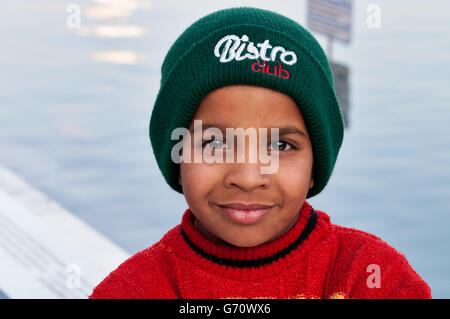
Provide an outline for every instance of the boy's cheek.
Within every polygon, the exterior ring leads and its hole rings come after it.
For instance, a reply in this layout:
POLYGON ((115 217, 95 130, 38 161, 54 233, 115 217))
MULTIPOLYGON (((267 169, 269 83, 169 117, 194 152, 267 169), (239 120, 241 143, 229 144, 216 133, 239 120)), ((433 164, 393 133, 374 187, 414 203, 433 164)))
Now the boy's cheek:
POLYGON ((305 188, 309 187, 313 181, 311 174, 311 165, 308 161, 298 160, 294 162, 285 162, 281 161, 280 164, 279 169, 276 175, 277 180, 285 185, 289 185, 298 187, 302 186, 305 188))
POLYGON ((180 168, 179 183, 183 186, 183 190, 196 195, 195 197, 202 196, 210 191, 220 180, 220 171, 221 171, 219 167, 212 168, 211 165, 206 164, 186 163, 181 163, 180 168))

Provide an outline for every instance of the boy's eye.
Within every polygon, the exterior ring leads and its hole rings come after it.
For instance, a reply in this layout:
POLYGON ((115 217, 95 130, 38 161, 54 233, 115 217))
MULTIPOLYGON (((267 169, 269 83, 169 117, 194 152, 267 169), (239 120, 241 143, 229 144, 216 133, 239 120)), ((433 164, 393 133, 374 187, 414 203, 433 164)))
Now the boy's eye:
POLYGON ((223 148, 225 144, 224 141, 223 141, 216 139, 213 139, 204 141, 203 140, 202 147, 208 146, 210 148, 214 149, 218 149, 223 148))
POLYGON ((273 141, 271 145, 270 149, 276 151, 288 151, 294 149, 295 149, 291 144, 285 141, 273 141))
MULTIPOLYGON (((279 140, 281 141, 274 141, 269 145, 268 149, 274 151, 288 151, 298 149, 292 145, 292 144, 285 141, 279 140)), ((202 143, 202 148, 206 147, 206 146, 212 149, 219 149, 226 148, 227 146, 225 141, 213 138, 209 140, 204 140, 202 143)))

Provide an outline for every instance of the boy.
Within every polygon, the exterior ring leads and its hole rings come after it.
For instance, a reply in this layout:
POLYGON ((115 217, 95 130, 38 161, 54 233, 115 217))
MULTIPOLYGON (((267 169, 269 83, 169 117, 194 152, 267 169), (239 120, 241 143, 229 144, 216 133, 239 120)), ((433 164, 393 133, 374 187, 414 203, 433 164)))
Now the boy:
POLYGON ((184 213, 181 224, 172 229, 157 243, 133 256, 122 264, 95 288, 90 298, 431 298, 430 288, 411 267, 405 257, 380 239, 364 232, 332 224, 326 213, 312 208, 306 200, 322 191, 331 175, 343 138, 343 122, 334 91, 331 71, 325 54, 311 34, 294 21, 270 11, 252 8, 233 8, 215 12, 197 21, 182 34, 170 49, 162 66, 161 86, 150 121, 150 137, 159 168, 170 186, 185 196, 189 208, 184 213), (245 147, 233 140, 241 134, 230 135, 230 129, 256 138, 245 147), (259 149, 260 159, 247 160, 255 155, 259 149), (183 133, 181 143, 176 132, 183 133), (245 161, 236 160, 244 154, 245 161), (269 172, 262 169, 273 166, 269 172))

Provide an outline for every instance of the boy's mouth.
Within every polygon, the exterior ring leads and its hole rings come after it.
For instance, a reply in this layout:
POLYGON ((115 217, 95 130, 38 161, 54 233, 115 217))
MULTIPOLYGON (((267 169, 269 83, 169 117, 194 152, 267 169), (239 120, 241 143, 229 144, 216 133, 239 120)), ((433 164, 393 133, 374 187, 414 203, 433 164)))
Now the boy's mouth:
POLYGON ((275 205, 271 205, 255 203, 250 204, 242 203, 231 203, 227 204, 216 204, 226 216, 232 221, 236 223, 241 224, 250 225, 255 224, 262 220, 271 210, 275 205))

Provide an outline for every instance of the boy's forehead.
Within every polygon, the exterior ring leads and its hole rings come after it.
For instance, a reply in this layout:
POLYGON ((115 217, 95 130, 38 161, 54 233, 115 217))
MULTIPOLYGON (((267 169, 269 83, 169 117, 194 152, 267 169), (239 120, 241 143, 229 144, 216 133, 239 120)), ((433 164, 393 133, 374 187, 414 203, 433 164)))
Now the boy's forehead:
POLYGON ((235 85, 218 89, 213 91, 204 98, 200 104, 190 124, 190 130, 194 125, 194 120, 202 120, 203 129, 209 126, 220 128, 235 127, 247 128, 254 127, 267 128, 285 126, 306 128, 301 112, 293 99, 283 93, 262 87, 243 85, 235 85))
POLYGON ((238 98, 267 99, 265 98, 292 100, 291 97, 279 91, 273 90, 269 88, 261 86, 240 84, 235 84, 221 87, 214 90, 208 93, 204 98, 202 102, 207 101, 215 101, 226 98, 238 98))

